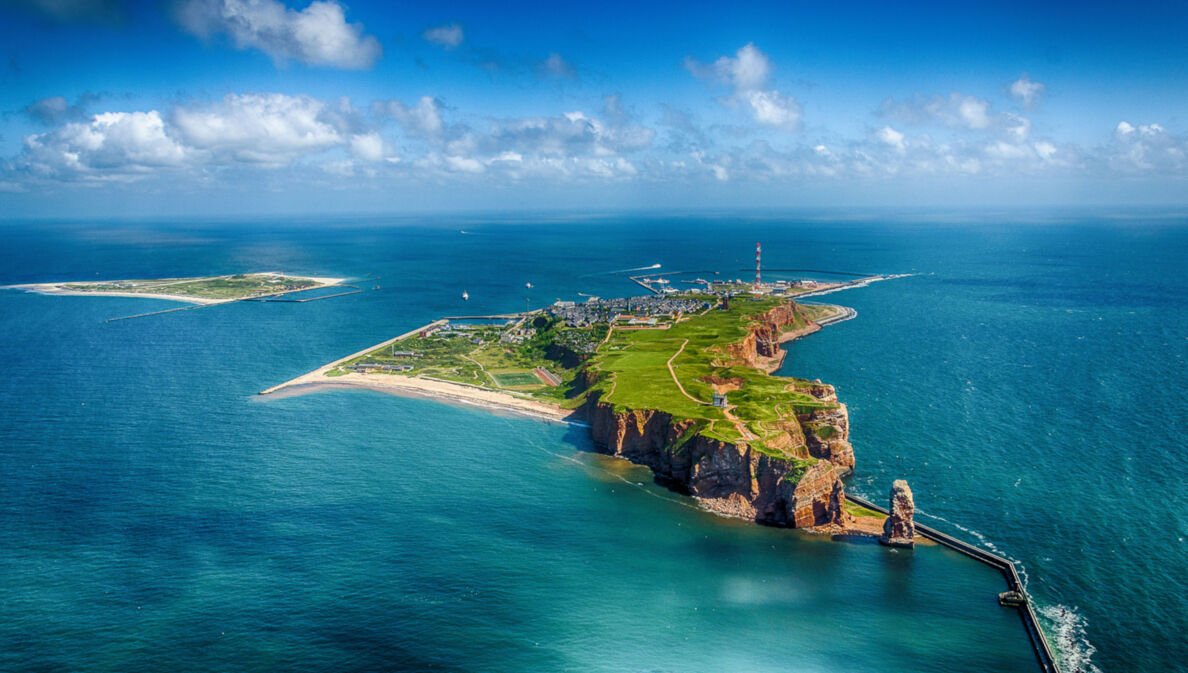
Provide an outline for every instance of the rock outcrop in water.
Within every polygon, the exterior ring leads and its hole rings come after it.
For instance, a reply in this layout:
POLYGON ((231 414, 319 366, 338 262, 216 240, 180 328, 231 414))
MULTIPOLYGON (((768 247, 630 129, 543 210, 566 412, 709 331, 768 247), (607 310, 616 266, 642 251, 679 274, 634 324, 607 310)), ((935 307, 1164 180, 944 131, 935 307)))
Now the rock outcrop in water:
MULTIPOLYGON (((650 467, 660 481, 698 498, 705 507, 718 513, 750 519, 768 524, 836 531, 850 519, 844 510, 844 485, 839 476, 854 467, 854 455, 848 439, 849 427, 846 406, 838 403, 834 387, 817 382, 804 392, 832 405, 767 425, 777 436, 765 438, 768 447, 785 453, 783 458, 758 451, 743 441, 728 442, 701 434, 695 420, 674 418, 667 412, 649 409, 617 409, 594 394, 584 405, 595 443, 613 455, 650 467)), ((797 322, 813 326, 792 303, 773 308, 751 327, 749 334, 740 342, 722 346, 722 362, 771 370, 772 359, 781 356, 780 340, 789 334, 784 328, 797 322)), ((729 386, 731 380, 710 381, 716 385, 729 386)), ((588 370, 583 376, 583 387, 590 382, 588 370)))
POLYGON ((884 545, 909 548, 914 546, 915 529, 914 524, 914 502, 911 489, 905 480, 894 480, 891 490, 889 508, 890 514, 884 523, 884 531, 879 540, 884 545))

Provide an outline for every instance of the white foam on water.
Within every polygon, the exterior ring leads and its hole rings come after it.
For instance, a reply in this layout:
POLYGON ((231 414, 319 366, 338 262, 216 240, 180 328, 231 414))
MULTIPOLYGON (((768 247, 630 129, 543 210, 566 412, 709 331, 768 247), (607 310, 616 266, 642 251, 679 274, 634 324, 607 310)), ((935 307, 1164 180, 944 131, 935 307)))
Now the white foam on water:
POLYGON ((923 515, 935 520, 942 521, 976 538, 980 546, 989 551, 997 555, 1007 559, 1019 565, 1018 561, 1012 558, 999 548, 984 535, 980 532, 936 515, 917 509, 915 514, 923 515))
POLYGON ((1086 636, 1087 619, 1074 607, 1055 605, 1041 607, 1038 612, 1046 621, 1062 664, 1061 669, 1065 673, 1101 673, 1101 671, 1091 660, 1096 649, 1086 636))
MULTIPOLYGON (((1037 612, 1046 622, 1050 643, 1056 651, 1063 673, 1101 673, 1100 668, 1090 661, 1097 648, 1087 639, 1087 620, 1076 608, 1059 604, 1043 606, 1033 603, 1037 612)), ((930 514, 917 510, 917 513, 947 523, 976 538, 981 546, 1013 562, 1019 574, 1025 593, 1029 582, 1025 564, 1006 555, 983 534, 939 516, 930 514)))

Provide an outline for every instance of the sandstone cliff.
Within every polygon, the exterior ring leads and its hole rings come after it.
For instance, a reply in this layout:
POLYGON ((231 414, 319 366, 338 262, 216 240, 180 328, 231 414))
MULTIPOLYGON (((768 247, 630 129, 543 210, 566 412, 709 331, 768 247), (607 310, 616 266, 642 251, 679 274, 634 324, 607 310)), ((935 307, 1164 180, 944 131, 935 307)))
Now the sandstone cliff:
POLYGON ((844 523, 844 487, 833 464, 821 459, 805 469, 803 460, 778 458, 760 453, 743 442, 729 443, 697 433, 694 421, 673 419, 668 413, 651 410, 615 411, 611 404, 594 402, 586 408, 594 441, 610 453, 649 467, 661 479, 699 499, 708 508, 723 514, 751 519, 765 523, 798 527, 838 526, 844 523))
MULTIPOLYGON (((855 465, 855 457, 849 439, 848 411, 845 405, 839 403, 834 388, 817 380, 799 390, 833 406, 797 416, 801 428, 781 428, 788 432, 792 445, 804 444, 807 449, 807 456, 827 460, 840 469, 843 474, 849 473, 855 465)), ((774 371, 782 357, 780 342, 820 328, 805 316, 799 306, 793 303, 786 303, 773 308, 758 318, 743 341, 725 346, 722 364, 742 364, 774 371), (795 331, 788 332, 787 327, 798 327, 795 331)))
POLYGON ((892 486, 889 505, 890 515, 885 521, 883 534, 879 539, 880 543, 891 546, 904 547, 913 547, 915 534, 914 521, 914 501, 911 489, 905 480, 895 480, 892 486))
MULTIPOLYGON (((774 433, 764 439, 768 452, 761 452, 744 441, 728 442, 703 434, 694 420, 674 418, 666 412, 647 409, 617 409, 593 393, 584 406, 595 442, 609 453, 649 467, 661 480, 700 499, 707 509, 770 524, 798 527, 837 528, 849 520, 844 511, 844 486, 839 477, 855 466, 846 407, 838 402, 833 387, 819 382, 799 382, 796 389, 828 404, 766 426, 774 433)), ((791 333, 785 328, 796 325, 801 330, 814 327, 793 303, 776 306, 753 322, 745 339, 721 346, 718 366, 742 365, 771 370, 783 353, 779 343, 791 333)), ((721 392, 737 387, 742 380, 703 378, 721 392)), ((585 371, 582 383, 593 384, 594 373, 585 371)))
POLYGON ((757 318, 746 337, 742 341, 723 346, 723 364, 730 363, 743 364, 773 372, 783 355, 780 343, 793 337, 793 333, 787 332, 786 327, 798 325, 816 327, 794 303, 787 303, 775 307, 757 318))

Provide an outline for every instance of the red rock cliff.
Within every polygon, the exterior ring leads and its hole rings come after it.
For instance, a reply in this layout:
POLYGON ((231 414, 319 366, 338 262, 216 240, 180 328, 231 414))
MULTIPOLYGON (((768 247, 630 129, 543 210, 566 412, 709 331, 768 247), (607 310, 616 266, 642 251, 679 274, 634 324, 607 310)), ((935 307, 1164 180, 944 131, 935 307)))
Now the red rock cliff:
MULTIPOLYGON (((657 476, 699 498, 706 507, 723 514, 747 518, 766 523, 799 527, 837 527, 849 519, 844 512, 844 487, 839 475, 854 468, 854 455, 849 440, 848 409, 839 403, 833 387, 818 381, 799 390, 831 405, 768 426, 782 431, 784 437, 766 440, 769 447, 785 452, 791 459, 776 458, 753 449, 744 442, 730 443, 698 434, 695 422, 655 410, 618 410, 594 397, 584 405, 594 441, 607 452, 650 467, 657 476), (822 459, 806 469, 798 459, 822 459)), ((720 365, 742 365, 771 370, 773 359, 782 355, 781 340, 791 334, 784 329, 800 320, 802 331, 820 329, 803 315, 799 307, 791 302, 774 307, 754 320, 744 340, 723 346, 720 365)), ((582 380, 589 385, 592 374, 586 371, 582 380)))
MULTIPOLYGON (((789 447, 777 447, 783 449, 805 444, 808 456, 829 460, 845 474, 853 470, 855 459, 849 436, 848 410, 845 405, 839 403, 833 386, 818 381, 801 390, 824 402, 835 404, 835 408, 818 410, 797 416, 802 430, 784 428, 790 437, 789 447)), ((747 336, 742 341, 722 347, 725 354, 722 364, 744 364, 751 367, 775 369, 769 366, 771 359, 782 355, 781 340, 791 334, 784 329, 797 323, 798 316, 803 327, 800 331, 813 331, 820 328, 805 316, 797 304, 789 302, 775 307, 755 319, 747 336)))
POLYGON ((594 441, 609 453, 650 467, 656 475, 700 499, 707 508, 723 514, 748 518, 765 523, 801 527, 828 527, 844 524, 844 486, 833 463, 820 460, 801 474, 793 462, 759 453, 743 442, 729 443, 696 433, 693 420, 675 420, 667 413, 650 410, 615 410, 610 404, 594 401, 586 406, 594 441))

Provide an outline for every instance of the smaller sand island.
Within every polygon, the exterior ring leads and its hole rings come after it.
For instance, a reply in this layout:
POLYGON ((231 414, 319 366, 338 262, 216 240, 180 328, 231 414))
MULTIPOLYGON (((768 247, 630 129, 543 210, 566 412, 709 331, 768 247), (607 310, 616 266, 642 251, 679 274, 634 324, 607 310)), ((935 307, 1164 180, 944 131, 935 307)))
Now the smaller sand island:
POLYGON ((17 289, 44 294, 133 297, 171 300, 199 304, 215 304, 254 299, 341 285, 345 279, 287 275, 277 272, 255 273, 202 277, 82 282, 65 282, 12 285, 7 289, 17 289))
POLYGON ((444 318, 328 364, 260 394, 342 385, 414 393, 586 424, 596 444, 607 453, 650 467, 661 484, 696 498, 709 511, 762 523, 832 533, 874 535, 882 533, 885 515, 846 501, 842 477, 854 468, 847 411, 831 386, 820 381, 774 376, 786 355, 780 344, 818 331, 822 325, 854 317, 851 308, 793 301, 802 288, 716 288, 709 283, 708 291, 660 292, 652 296, 556 303, 544 309, 505 315, 444 318))

